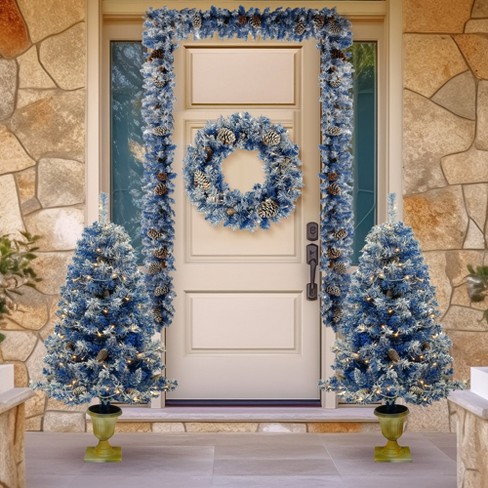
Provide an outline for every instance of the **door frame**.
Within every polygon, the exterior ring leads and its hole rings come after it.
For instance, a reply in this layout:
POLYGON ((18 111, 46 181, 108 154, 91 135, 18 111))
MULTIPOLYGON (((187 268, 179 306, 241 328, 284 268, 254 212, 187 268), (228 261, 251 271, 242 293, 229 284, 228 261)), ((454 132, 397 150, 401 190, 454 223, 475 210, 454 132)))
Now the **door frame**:
MULTIPOLYGON (((280 7, 329 8, 336 6, 337 12, 353 21, 354 28, 359 30, 359 40, 378 40, 378 196, 378 222, 386 218, 386 195, 391 192, 402 194, 402 3, 395 0, 353 1, 280 1, 280 7)), ((87 96, 86 115, 86 188, 85 223, 98 219, 98 194, 109 189, 110 173, 108 141, 109 125, 108 68, 103 50, 108 50, 106 26, 112 25, 141 26, 143 13, 151 6, 156 8, 163 5, 174 9, 191 8, 207 9, 212 5, 224 8, 235 8, 236 4, 230 1, 184 0, 159 1, 139 0, 88 0, 87 5, 87 96)), ((321 378, 331 376, 334 357, 330 347, 336 338, 332 328, 321 326, 321 378)), ((321 403, 323 408, 337 408, 338 402, 334 392, 321 392, 321 403)), ((244 7, 265 7, 270 4, 259 0, 241 2, 244 7)), ((132 40, 134 35, 121 33, 109 39, 132 40)), ((164 394, 151 403, 152 407, 164 407, 164 394)), ((403 214, 399 198, 399 217, 403 214)))

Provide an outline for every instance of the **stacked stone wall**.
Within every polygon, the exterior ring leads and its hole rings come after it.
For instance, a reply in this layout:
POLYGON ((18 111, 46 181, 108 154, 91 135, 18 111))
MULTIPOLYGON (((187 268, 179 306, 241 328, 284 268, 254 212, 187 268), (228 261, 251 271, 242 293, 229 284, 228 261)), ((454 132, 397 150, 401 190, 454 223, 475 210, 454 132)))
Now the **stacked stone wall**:
POLYGON ((8 409, 1 408, 0 413, 0 449, 2 453, 0 460, 0 488, 25 488, 25 470, 24 447, 24 405, 20 404, 8 409))
MULTIPOLYGON (((468 379, 470 366, 488 365, 488 324, 482 317, 484 309, 488 308, 488 300, 478 303, 470 303, 466 288, 467 264, 477 265, 488 264, 486 254, 488 234, 487 219, 488 191, 488 0, 403 0, 404 24, 403 175, 404 197, 404 218, 413 228, 420 243, 430 270, 432 280, 436 287, 444 327, 452 340, 455 373, 458 378, 468 379)), ((416 430, 449 430, 449 419, 446 402, 439 402, 428 408, 411 408, 410 427, 416 430)))
MULTIPOLYGON (((453 342, 456 376, 469 378, 469 367, 488 364, 488 324, 480 318, 488 303, 470 304, 465 288, 466 264, 486 264, 488 192, 488 0, 403 0, 404 24, 404 144, 403 171, 405 220, 414 228, 429 265, 443 316, 442 321, 453 342)), ((38 291, 27 291, 21 299, 20 309, 6 321, 7 340, 1 345, 0 360, 14 364, 16 386, 27 386, 32 378, 39 377, 45 352, 43 340, 51 333, 59 290, 76 241, 82 231, 85 194, 84 180, 85 94, 85 0, 2 0, 0 21, 0 233, 14 233, 25 230, 42 235, 41 250, 36 266, 42 279, 38 291)), ((79 431, 85 429, 83 407, 70 409, 39 392, 26 404, 27 430, 79 431)), ((440 402, 429 408, 411 408, 410 428, 417 430, 449 430, 447 402, 440 402)))
MULTIPOLYGON (((85 181, 85 79, 86 73, 85 0, 1 0, 0 19, 0 233, 18 236, 18 231, 26 230, 41 235, 39 257, 34 263, 42 280, 37 291, 27 289, 19 299, 19 309, 6 319, 6 340, 1 344, 0 361, 15 364, 15 383, 17 387, 27 386, 32 378, 40 378, 45 348, 43 342, 52 330, 59 289, 64 280, 67 265, 84 224, 85 181)), ((85 430, 83 413, 63 413, 55 422, 53 410, 67 410, 64 406, 47 399, 44 393, 37 391, 35 396, 25 403, 26 425, 28 430, 45 430, 60 429, 65 422, 74 430, 85 430)))

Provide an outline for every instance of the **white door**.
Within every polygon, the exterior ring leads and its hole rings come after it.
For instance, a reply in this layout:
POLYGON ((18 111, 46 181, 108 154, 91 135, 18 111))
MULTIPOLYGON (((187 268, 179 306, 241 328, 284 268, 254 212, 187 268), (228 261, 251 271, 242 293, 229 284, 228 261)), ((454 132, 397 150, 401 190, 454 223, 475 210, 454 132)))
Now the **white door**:
MULTIPOLYGON (((319 301, 307 301, 306 288, 310 272, 306 259, 306 223, 319 220, 319 88, 318 84, 319 58, 314 40, 306 43, 215 41, 188 41, 177 49, 175 63, 176 75, 175 136, 176 205, 175 272, 175 316, 173 324, 166 332, 166 352, 167 375, 178 380, 179 389, 167 395, 167 400, 275 400, 319 399, 318 380, 320 376, 320 328, 319 301), (211 225, 189 202, 183 186, 182 163, 186 146, 192 143, 195 133, 209 120, 245 110, 255 117, 263 115, 287 128, 290 139, 299 145, 305 186, 294 213, 287 219, 272 224, 270 230, 236 231, 211 225)), ((223 170, 227 183, 243 191, 249 191, 254 183, 263 181, 262 163, 253 152, 237 151, 224 161, 223 170)))

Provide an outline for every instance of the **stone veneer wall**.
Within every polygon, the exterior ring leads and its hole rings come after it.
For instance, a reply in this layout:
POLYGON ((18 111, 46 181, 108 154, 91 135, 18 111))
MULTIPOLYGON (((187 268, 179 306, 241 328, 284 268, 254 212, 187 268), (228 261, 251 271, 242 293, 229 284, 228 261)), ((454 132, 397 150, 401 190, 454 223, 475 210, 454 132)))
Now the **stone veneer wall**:
MULTIPOLYGON (((488 0, 404 0, 404 198, 405 220, 412 225, 420 241, 436 287, 444 324, 454 343, 453 352, 457 377, 468 378, 470 365, 488 364, 488 325, 480 320, 485 304, 470 304, 463 282, 467 263, 481 264, 484 259, 488 232, 486 228, 488 197, 488 0)), ((15 364, 16 386, 27 386, 31 378, 39 377, 45 350, 43 342, 52 329, 59 288, 64 281, 65 269, 83 225, 84 198, 85 40, 85 0, 2 0, 0 18, 0 233, 13 233, 23 228, 43 236, 37 267, 43 279, 38 292, 28 291, 22 299, 22 310, 12 315, 7 324, 7 340, 1 345, 0 360, 15 364)), ((26 403, 27 430, 81 431, 85 429, 83 407, 70 409, 39 392, 26 403)), ((447 402, 440 402, 427 409, 411 407, 410 428, 417 430, 449 430, 447 402)), ((135 424, 126 423, 127 430, 180 430, 196 426, 135 424)), ((246 429, 264 429, 273 427, 247 425, 246 429)), ((310 429, 302 424, 297 430, 310 429)))
POLYGON ((457 441, 457 488, 486 488, 488 481, 488 465, 487 461, 488 455, 488 418, 486 414, 488 406, 488 400, 468 391, 463 391, 452 394, 449 400, 450 411, 456 423, 457 441))
MULTIPOLYGON (((4 362, 15 364, 15 384, 20 387, 27 386, 32 378, 39 378, 45 353, 43 341, 52 330, 59 289, 64 280, 67 263, 82 229, 84 220, 85 86, 85 0, 1 0, 0 19, 0 233, 14 233, 26 229, 31 233, 43 235, 36 267, 43 280, 38 286, 39 291, 26 291, 21 300, 21 309, 7 319, 5 339, 0 350, 4 362)), ((25 404, 27 430, 85 430, 84 419, 81 413, 58 415, 51 410, 67 410, 64 406, 47 399, 44 393, 38 392, 25 404)))
POLYGON ((0 448, 2 455, 0 458, 0 488, 25 488, 25 470, 24 447, 24 424, 25 420, 24 407, 24 403, 13 407, 5 411, 0 411, 0 448))
MULTIPOLYGON (((488 303, 469 303, 465 282, 467 263, 478 265, 484 263, 488 239, 487 216, 488 192, 488 0, 403 0, 404 18, 404 125, 403 138, 404 218, 413 228, 420 243, 430 270, 442 314, 442 322, 453 343, 454 369, 457 377, 469 379, 469 366, 488 365, 488 323, 482 319, 482 310, 488 307, 488 303)), ((439 402, 430 408, 411 408, 410 428, 421 430, 449 430, 448 402, 439 402)))

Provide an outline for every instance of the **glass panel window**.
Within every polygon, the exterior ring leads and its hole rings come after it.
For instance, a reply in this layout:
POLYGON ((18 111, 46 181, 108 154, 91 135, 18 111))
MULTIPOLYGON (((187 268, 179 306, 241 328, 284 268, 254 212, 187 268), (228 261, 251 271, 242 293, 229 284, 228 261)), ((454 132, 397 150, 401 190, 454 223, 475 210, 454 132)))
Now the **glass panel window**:
POLYGON ((139 42, 127 42, 117 41, 111 43, 110 91, 111 101, 111 190, 112 202, 111 215, 114 222, 124 226, 131 237, 135 249, 139 254, 141 249, 140 214, 139 202, 142 195, 141 178, 143 172, 144 150, 142 131, 141 103, 143 94, 143 78, 140 70, 144 61, 143 45, 139 42))
POLYGON ((354 67, 353 90, 354 118, 353 147, 353 173, 354 177, 353 200, 355 223, 354 251, 352 260, 353 264, 357 264, 360 251, 364 245, 365 238, 370 229, 376 224, 377 190, 377 115, 376 111, 377 103, 377 44, 373 42, 354 42, 352 49, 352 62, 354 67))

